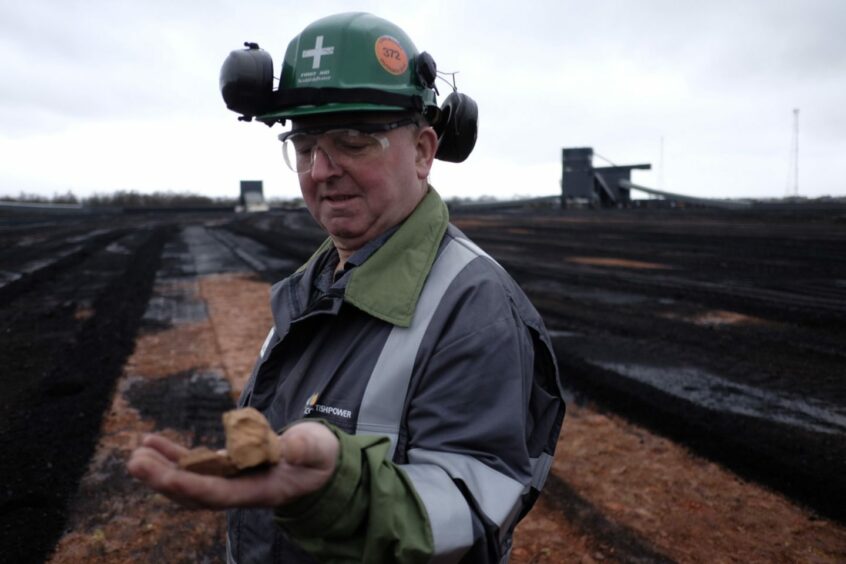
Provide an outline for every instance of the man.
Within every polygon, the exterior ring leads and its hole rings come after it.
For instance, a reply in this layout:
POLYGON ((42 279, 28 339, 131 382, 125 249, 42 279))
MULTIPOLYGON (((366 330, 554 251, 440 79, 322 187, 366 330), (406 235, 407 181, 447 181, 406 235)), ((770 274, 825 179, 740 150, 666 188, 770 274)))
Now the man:
MULTIPOLYGON (((475 140, 475 115, 467 121, 458 107, 435 107, 434 64, 396 25, 366 13, 331 15, 308 26, 288 47, 278 90, 272 94, 246 92, 244 99, 265 100, 257 105, 233 103, 244 114, 268 123, 291 119, 291 130, 281 135, 285 162, 297 174, 307 208, 330 237, 298 272, 272 287, 273 325, 239 405, 257 407, 280 433, 283 461, 269 470, 226 479, 181 472, 174 463, 186 449, 158 436, 147 437, 128 463, 131 474, 173 499, 189 506, 228 508, 228 561, 497 562, 508 560, 513 529, 532 506, 548 472, 564 413, 554 356, 540 317, 505 271, 448 222, 447 208, 427 181, 434 158, 447 146, 447 159, 464 160, 475 140)), ((225 66, 221 81, 225 97, 230 75, 241 81, 243 65, 234 70, 225 66)))

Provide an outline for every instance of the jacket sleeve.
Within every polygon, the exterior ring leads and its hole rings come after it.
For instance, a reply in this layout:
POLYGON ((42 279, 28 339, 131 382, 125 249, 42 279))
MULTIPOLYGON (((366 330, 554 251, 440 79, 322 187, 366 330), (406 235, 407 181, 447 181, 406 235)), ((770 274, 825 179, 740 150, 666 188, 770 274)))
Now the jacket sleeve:
MULTIPOLYGON (((535 370, 545 370, 545 361, 537 356, 532 332, 518 320, 507 316, 491 320, 471 332, 441 340, 429 359, 426 374, 419 382, 409 408, 406 435, 406 459, 402 465, 427 510, 433 537, 435 562, 499 562, 510 551, 512 530, 534 503, 548 472, 563 416, 563 404, 555 386, 544 389, 535 370)), ((554 368, 547 383, 556 383, 554 368)))
POLYGON ((385 459, 391 443, 387 437, 349 435, 327 424, 339 439, 341 446, 336 471, 329 483, 322 490, 276 509, 276 522, 287 532, 289 537, 322 562, 414 563, 431 561, 433 542, 425 509, 404 472, 396 465, 385 459))

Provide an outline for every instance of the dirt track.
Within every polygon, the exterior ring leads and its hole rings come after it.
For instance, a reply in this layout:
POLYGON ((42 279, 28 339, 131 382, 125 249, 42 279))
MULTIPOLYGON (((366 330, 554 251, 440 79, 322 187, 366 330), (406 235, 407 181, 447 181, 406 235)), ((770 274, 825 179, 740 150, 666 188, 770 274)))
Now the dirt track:
MULTIPOLYGON (((536 303, 553 333, 561 368, 574 395, 589 406, 572 408, 545 499, 516 535, 515 562, 611 558, 622 561, 700 561, 748 555, 758 560, 842 560, 846 554, 842 498, 846 500, 846 387, 843 383, 846 334, 846 229, 843 212, 722 214, 675 210, 455 216, 456 223, 511 271, 536 303), (800 506, 731 474, 724 467, 795 499, 800 506), (690 454, 680 444, 720 463, 720 467, 690 454)), ((217 516, 178 518, 169 528, 196 542, 164 541, 173 507, 136 489, 120 464, 142 429, 165 429, 187 442, 217 442, 215 413, 228 407, 267 329, 266 311, 250 298, 307 257, 321 236, 301 213, 254 216, 102 217, 80 221, 17 217, 0 224, 0 365, 4 366, 0 426, 3 450, 17 454, 0 460, 0 544, 15 561, 42 561, 67 525, 73 528, 54 557, 56 561, 154 559, 154 554, 180 554, 187 561, 220 554, 217 516), (243 330, 226 332, 236 317, 244 322, 243 330)))

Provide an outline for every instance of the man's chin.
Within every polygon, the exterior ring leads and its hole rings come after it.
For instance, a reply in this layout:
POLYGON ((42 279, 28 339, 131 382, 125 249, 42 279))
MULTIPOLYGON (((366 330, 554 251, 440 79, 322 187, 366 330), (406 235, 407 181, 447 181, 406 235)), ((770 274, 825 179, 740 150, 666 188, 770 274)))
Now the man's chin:
POLYGON ((326 231, 337 245, 342 245, 346 248, 353 247, 359 244, 363 244, 367 242, 366 235, 366 230, 356 229, 350 226, 338 225, 330 225, 325 227, 326 231))

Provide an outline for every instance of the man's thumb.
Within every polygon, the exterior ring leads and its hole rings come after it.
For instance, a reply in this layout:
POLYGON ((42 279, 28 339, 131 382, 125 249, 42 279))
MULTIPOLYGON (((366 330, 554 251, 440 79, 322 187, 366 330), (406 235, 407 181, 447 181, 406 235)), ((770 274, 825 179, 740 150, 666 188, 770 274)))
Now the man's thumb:
POLYGON ((339 446, 337 437, 324 425, 314 422, 304 422, 293 426, 280 435, 282 457, 288 464, 323 469, 334 467, 338 454, 339 446))

